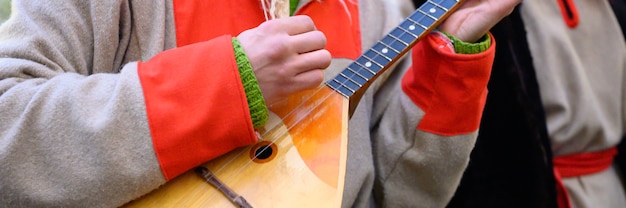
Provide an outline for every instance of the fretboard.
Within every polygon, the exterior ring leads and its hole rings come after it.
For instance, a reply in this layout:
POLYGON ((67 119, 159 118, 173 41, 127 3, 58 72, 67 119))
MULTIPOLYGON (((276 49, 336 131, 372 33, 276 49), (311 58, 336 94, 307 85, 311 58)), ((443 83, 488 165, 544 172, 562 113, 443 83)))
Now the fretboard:
POLYGON ((332 79, 327 82, 326 85, 348 98, 372 81, 380 74, 399 59, 403 55, 422 37, 434 28, 458 6, 462 0, 428 0, 390 32, 347 67, 332 79))

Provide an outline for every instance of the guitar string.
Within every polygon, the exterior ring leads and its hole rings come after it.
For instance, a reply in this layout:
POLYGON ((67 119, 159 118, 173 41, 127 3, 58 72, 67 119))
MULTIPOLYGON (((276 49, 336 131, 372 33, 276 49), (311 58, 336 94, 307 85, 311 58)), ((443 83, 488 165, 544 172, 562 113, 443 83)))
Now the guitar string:
MULTIPOLYGON (((303 116, 298 119, 287 127, 286 131, 280 133, 277 137, 270 140, 270 143, 275 144, 279 139, 284 139, 291 129, 301 122, 307 116, 303 116)), ((302 111, 297 111, 314 96, 321 92, 322 88, 319 88, 314 91, 312 95, 305 99, 299 104, 290 112, 284 116, 281 120, 289 117, 296 113, 302 111)), ((246 153, 247 148, 242 148, 231 160, 227 162, 215 171, 213 171, 216 176, 222 171, 237 158, 246 153)), ((237 173, 241 173, 243 169, 253 164, 255 159, 257 159, 257 153, 243 165, 234 172, 237 173)), ((316 109, 326 100, 333 94, 329 92, 326 96, 321 99, 321 102, 318 102, 307 112, 303 115, 309 115, 312 111, 316 109)), ((261 138, 265 138, 269 133, 276 131, 281 127, 281 122, 279 122, 268 130, 265 131, 261 136, 261 138)), ((444 8, 440 4, 447 0, 442 0, 438 3, 435 3, 431 0, 427 0, 427 3, 433 4, 437 7, 444 8)), ((419 22, 428 15, 422 15, 418 20, 411 19, 414 21, 419 22)), ((269 148, 269 145, 259 150, 264 153, 269 148)), ((419 37, 423 35, 427 30, 422 31, 422 33, 418 34, 418 38, 412 42, 416 42, 419 37)), ((441 19, 434 18, 435 23, 428 27, 431 28, 441 19)), ((417 35, 412 33, 407 32, 403 32, 400 36, 408 34, 417 35)), ((342 81, 340 84, 345 86, 345 83, 349 82, 349 80, 342 81)), ((419 10, 422 8, 418 8, 414 13, 407 18, 408 19, 419 10)), ((377 52, 373 59, 377 58, 383 55, 378 55, 377 52)), ((306 140, 302 140, 297 144, 293 145, 296 146, 307 140, 306 140)), ((451 7, 453 7, 461 1, 457 0, 453 0, 457 2, 451 7)), ((354 74, 349 77, 353 79, 356 75, 354 74)), ((229 175, 228 179, 236 176, 233 175, 229 175)), ((395 38, 390 44, 392 44, 396 42, 395 38)), ((338 89, 333 89, 334 91, 338 91, 338 89)), ((223 187, 215 187, 218 188, 225 188, 223 187)), ((427 4, 425 2, 422 6, 427 4)), ((401 28, 401 25, 397 26, 401 28)), ((400 57, 400 54, 396 55, 400 57)), ((357 58, 355 62, 359 59, 357 58)), ((214 197, 215 195, 210 196, 214 197)), ((400 23, 404 23, 405 21, 400 23)), ((385 35, 388 36, 389 34, 385 35)))
MULTIPOLYGON (((277 137, 272 140, 271 139, 271 143, 276 143, 280 139, 284 137, 286 133, 287 133, 295 126, 301 122, 304 117, 302 117, 292 124, 293 125, 288 126, 287 131, 277 137)), ((300 109, 303 105, 309 99, 305 99, 303 102, 294 108, 294 110, 287 114, 285 117, 289 117, 296 112, 301 112, 296 110, 300 109)), ((264 138, 267 134, 276 130, 281 126, 280 123, 264 133, 261 137, 264 138)), ((252 159, 247 162, 245 166, 242 166, 239 170, 245 168, 252 163, 256 159, 256 155, 252 159)), ((225 164, 226 165, 215 171, 217 173, 221 172, 223 168, 227 165, 231 163, 234 159, 239 157, 233 157, 233 159, 225 164)), ((324 102, 320 102, 311 109, 311 110, 305 113, 306 116, 324 102)), ((427 16, 423 14, 419 19, 415 20, 418 22, 427 16)), ((269 146, 267 146, 259 151, 263 152, 266 151, 269 146)), ((321 89, 318 89, 312 94, 315 95, 320 92, 321 89)), ((330 94, 322 99, 322 101, 327 100, 330 94)), ((400 35, 412 34, 411 33, 405 32, 400 35)), ((247 151, 240 151, 239 156, 247 151)), ((429 0, 427 1, 433 4, 437 4, 429 0)), ((340 84, 344 84, 350 80, 347 80, 340 84)), ((380 55, 377 55, 373 58, 378 58, 380 55)), ((355 75, 351 75, 350 78, 357 76, 355 75)), ((427 31, 423 31, 421 35, 427 31)), ((446 1, 443 0, 439 3, 446 1)), ((392 40, 392 44, 393 42, 396 40, 392 40)), ((302 143, 307 140, 303 140, 302 143)), ((434 20, 437 21, 436 17, 434 20)), ((439 5, 434 5, 437 6, 439 5)), ((313 97, 315 96, 310 96, 313 97)))
MULTIPOLYGON (((290 117, 293 113, 297 112, 301 112, 296 110, 301 108, 306 101, 308 101, 308 99, 304 99, 305 102, 304 102, 303 102, 294 108, 294 110, 287 114, 285 117, 290 117)), ((278 124, 277 124, 269 130, 264 133, 264 134, 260 136, 263 138, 269 133, 274 131, 282 125, 278 124)), ((298 121, 294 122, 291 126, 288 127, 286 133, 299 123, 305 117, 301 117, 298 121)), ((305 115, 307 115, 319 106, 319 105, 324 102, 319 102, 319 104, 315 105, 310 111, 305 113, 305 115)), ((276 138, 270 141, 274 143, 285 135, 280 135, 280 137, 276 138)), ((321 88, 316 90, 312 95, 316 95, 319 91, 320 93, 321 88)), ((418 22, 427 16, 423 15, 417 20, 418 22)), ((438 5, 430 0, 428 0, 431 4, 435 4, 435 6, 439 6, 438 5)), ((261 151, 262 152, 266 151, 268 147, 264 147, 261 151)), ((322 99, 322 101, 326 100, 327 98, 331 96, 329 95, 322 99)), ((216 172, 217 173, 221 171, 224 167, 223 167, 214 172, 216 172)), ((411 34, 412 33, 405 32, 401 35, 411 34)), ((258 159, 255 157, 247 163, 251 163, 254 159, 258 159)), ((350 80, 346 80, 341 84, 344 84, 350 80)), ((245 151, 241 151, 239 155, 245 153, 245 151)), ((353 78, 357 75, 352 75, 349 77, 353 78)), ((373 58, 378 58, 379 56, 377 55, 373 58)), ((439 4, 444 1, 446 0, 441 0, 439 4)), ((434 18, 435 22, 439 19, 434 18)), ((229 162, 225 164, 229 164, 231 162, 229 162)), ((315 96, 311 96, 308 98, 313 97, 315 96)), ((392 43, 395 41, 394 39, 392 43)), ((424 33, 425 31, 421 32, 424 33)))
MULTIPOLYGON (((295 111, 298 109, 312 97, 322 90, 319 87, 313 94, 313 95, 306 99, 303 99, 303 102, 300 104, 285 116, 285 119, 294 113, 302 111, 295 111)), ((321 105, 321 103, 327 99, 331 96, 330 94, 322 99, 321 100, 322 102, 318 102, 317 106, 316 104, 308 113, 307 111, 305 115, 307 115, 315 109, 321 105)), ((302 116, 298 121, 293 123, 292 125, 288 127, 286 132, 284 133, 287 133, 295 126, 301 122, 305 117, 306 116, 302 116)), ((431 4, 433 4, 433 6, 441 8, 446 8, 440 5, 443 2, 447 0, 440 0, 439 3, 435 3, 431 0, 426 0, 431 4)), ((423 34, 428 31, 424 30, 419 34, 415 34, 407 32, 403 32, 400 36, 408 34, 415 35, 419 37, 423 35, 423 34)), ((280 127, 280 124, 277 124, 277 125, 264 133, 262 137, 275 130, 280 127)), ((435 21, 431 26, 428 27, 432 28, 435 25, 437 21, 438 21, 442 18, 436 18, 429 15, 428 16, 435 21)), ((423 18, 427 17, 427 15, 422 15, 419 19, 413 21, 420 22, 423 18)), ((279 135, 282 137, 276 138, 274 139, 276 140, 272 140, 272 143, 274 143, 285 135, 279 135)), ((374 57, 369 59, 374 59, 379 57, 383 55, 378 55, 378 52, 374 57)), ((459 0, 453 0, 457 3, 453 4, 452 8, 453 7, 458 3, 459 3, 459 0)), ((266 147, 261 150, 261 152, 265 151, 265 150, 270 147, 266 147)), ((255 154, 255 157, 250 160, 249 162, 254 161, 252 160, 257 159, 255 154)), ((348 80, 347 80, 340 84, 342 84, 342 85, 350 81, 348 80)), ((356 76, 355 74, 354 74, 349 77, 352 78, 356 76)), ((416 39, 411 42, 413 42, 417 41, 418 37, 416 39)), ((417 12, 417 10, 421 10, 423 9, 419 8, 415 11, 417 12)), ((396 41, 394 40, 391 42, 393 43, 396 41)), ((400 54, 397 55, 400 56, 400 54)), ((407 18, 408 19, 411 17, 407 18)), ((387 58, 389 57, 384 57, 387 58)), ((302 142, 304 141, 299 141, 302 142)))
MULTIPOLYGON (((256 157, 255 153, 255 157, 245 162, 245 164, 233 171, 235 174, 224 176, 219 180, 226 181, 232 178, 237 176, 243 172, 242 170, 253 164, 256 157), (226 180, 223 179, 226 178, 226 180)), ((307 116, 303 116, 296 121, 292 123, 284 132, 280 132, 280 134, 271 140, 270 139, 271 143, 276 144, 278 140, 285 139, 289 131, 303 120, 307 116)), ((214 170, 214 175, 218 175, 225 168, 231 163, 238 158, 240 158, 241 154, 245 154, 248 148, 244 148, 238 152, 237 156, 233 156, 231 160, 227 162, 222 166, 215 171, 214 170)), ((262 137, 272 132, 277 131, 281 126, 281 122, 277 122, 272 128, 262 135, 262 137)), ((288 113, 285 117, 289 117, 298 111, 295 110, 302 108, 300 107, 310 99, 306 99, 306 100, 294 108, 294 110, 288 113)), ((303 115, 309 115, 312 111, 320 106, 324 102, 319 102, 310 109, 311 110, 307 112, 303 115)), ((327 93, 321 101, 328 99, 328 97, 332 96, 332 93, 327 93)), ((313 95, 320 93, 322 88, 319 88, 313 92, 313 95)), ((212 195, 206 200, 208 201, 214 197, 218 197, 216 195, 212 195)), ((267 150, 268 146, 261 150, 262 152, 267 150)), ((225 186, 219 186, 218 189, 223 189, 225 186)), ((295 143, 293 146, 297 146, 295 143)), ((308 98, 313 97, 312 95, 308 98)))
MULTIPOLYGON (((388 48, 399 54, 395 56, 397 57, 404 55, 411 45, 416 43, 427 31, 432 30, 434 25, 451 9, 455 7, 461 0, 451 0, 456 2, 448 9, 440 4, 447 0, 442 0, 437 3, 433 2, 433 0, 427 0, 426 2, 404 20, 400 25, 389 32, 385 37, 390 37, 393 41, 386 43, 379 41, 373 46, 381 45, 385 48, 388 48), (432 8, 438 8, 444 11, 441 17, 437 18, 428 14, 422 7, 428 4, 431 4, 432 8), (409 29, 401 27, 403 23, 406 23, 407 21, 412 22, 411 26, 420 26, 425 29, 420 34, 411 33, 409 29), (435 22, 426 28, 419 22, 427 17, 435 22), (405 43, 401 37, 408 34, 416 37, 409 43, 405 43), (399 51, 391 45, 398 42, 405 46, 399 51), (398 28, 402 30, 400 35, 396 37, 391 33, 398 28), (416 19, 411 18, 419 12, 423 15, 416 19)), ((350 96, 360 89, 361 85, 355 90, 348 86, 350 81, 358 85, 360 84, 354 78, 360 75, 357 71, 367 70, 371 73, 372 72, 365 64, 357 62, 362 58, 367 59, 366 64, 372 62, 380 66, 381 64, 375 61, 375 59, 381 57, 389 59, 389 57, 382 55, 380 51, 374 50, 373 47, 365 52, 372 51, 376 54, 372 57, 365 56, 365 53, 353 62, 358 65, 359 69, 353 71, 352 75, 348 76, 342 73, 346 70, 341 71, 338 76, 340 75, 346 78, 344 81, 338 81, 335 77, 328 82, 334 81, 340 84, 336 87, 330 87, 342 94, 348 96, 339 90, 342 88, 352 92, 350 96)), ((393 61, 390 61, 372 76, 380 75, 379 71, 383 71, 384 67, 388 67, 393 61)), ((369 81, 367 78, 364 84, 369 81)))

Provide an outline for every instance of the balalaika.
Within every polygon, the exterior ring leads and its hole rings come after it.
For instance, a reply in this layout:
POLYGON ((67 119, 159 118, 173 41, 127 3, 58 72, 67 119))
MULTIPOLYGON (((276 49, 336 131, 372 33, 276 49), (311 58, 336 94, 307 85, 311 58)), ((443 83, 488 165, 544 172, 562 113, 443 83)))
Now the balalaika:
POLYGON ((348 119, 363 93, 372 82, 457 8, 463 0, 428 0, 390 32, 332 79, 319 88, 298 93, 275 105, 270 106, 270 119, 267 123, 265 129, 259 132, 260 139, 259 143, 238 149, 205 164, 174 179, 158 189, 126 205, 128 207, 335 207, 341 207, 346 168, 348 119))

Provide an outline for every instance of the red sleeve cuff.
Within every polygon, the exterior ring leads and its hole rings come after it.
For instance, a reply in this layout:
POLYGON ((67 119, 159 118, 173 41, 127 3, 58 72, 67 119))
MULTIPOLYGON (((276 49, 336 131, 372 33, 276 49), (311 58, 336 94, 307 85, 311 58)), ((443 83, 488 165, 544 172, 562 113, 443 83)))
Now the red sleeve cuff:
POLYGON ((456 54, 449 46, 449 41, 438 35, 430 34, 424 40, 419 42, 412 50, 412 66, 402 79, 402 89, 412 100, 418 106, 426 113, 418 125, 416 129, 442 135, 450 136, 474 132, 478 129, 484 106, 486 101, 487 87, 495 54, 495 41, 492 37, 492 44, 486 51, 476 54, 456 54))
POLYGON ((208 41, 190 45, 166 51, 156 56, 147 62, 138 64, 138 73, 144 93, 149 124, 156 153, 166 180, 169 180, 192 168, 217 157, 235 148, 253 143, 256 139, 249 112, 245 93, 239 75, 232 46, 231 37, 224 36, 208 41))

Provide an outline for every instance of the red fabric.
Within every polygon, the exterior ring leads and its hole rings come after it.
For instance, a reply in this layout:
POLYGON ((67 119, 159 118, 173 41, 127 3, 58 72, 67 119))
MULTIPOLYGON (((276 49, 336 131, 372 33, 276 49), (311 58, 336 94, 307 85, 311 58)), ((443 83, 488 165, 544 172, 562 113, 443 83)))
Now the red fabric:
POLYGON ((428 35, 424 40, 417 43, 413 49, 413 65, 402 80, 402 90, 426 113, 416 128, 421 130, 442 135, 450 136, 474 132, 478 129, 486 99, 487 91, 486 86, 489 79, 495 54, 495 41, 492 37, 492 44, 487 51, 477 54, 455 54, 448 46, 448 41, 441 36, 433 33, 428 35))
POLYGON ((565 186, 563 183, 562 178, 555 166, 554 168, 554 174, 556 181, 557 203, 559 208, 570 208, 572 207, 571 200, 569 200, 569 195, 565 186))
POLYGON ((356 1, 323 0, 325 1, 313 1, 302 8, 297 14, 304 14, 309 16, 314 19, 317 29, 323 32, 327 37, 327 49, 331 53, 333 58, 346 58, 354 60, 362 54, 360 27, 360 23, 358 6, 356 1), (350 27, 346 27, 346 25, 350 25, 350 27))
MULTIPOLYGON (((180 48, 162 53, 145 63, 139 63, 139 74, 146 101, 149 123, 157 156, 166 179, 169 180, 190 169, 225 153, 236 147, 249 144, 256 140, 249 113, 245 95, 242 87, 233 53, 231 41, 228 37, 237 35, 243 31, 255 27, 266 19, 259 1, 196 1, 174 0, 174 10, 177 44, 180 48)), ((315 20, 317 29, 325 33, 328 41, 327 48, 335 58, 357 58, 361 52, 358 4, 336 0, 314 1, 304 7, 298 14, 308 15, 315 20), (351 25, 351 27, 338 27, 343 25, 351 25)))
POLYGON ((571 28, 575 28, 579 23, 579 16, 577 8, 575 4, 572 0, 556 0, 559 4, 561 11, 562 15, 567 26, 571 28))
POLYGON ((612 165, 614 158, 617 153, 617 148, 614 147, 609 149, 597 152, 584 153, 564 156, 553 158, 554 170, 555 178, 557 182, 557 199, 560 208, 567 208, 572 207, 571 202, 569 199, 569 195, 562 181, 562 178, 574 177, 596 173, 598 173, 607 169, 612 165))
POLYGON ((210 41, 199 43, 163 52, 147 62, 138 64, 138 71, 145 98, 149 125, 153 140, 155 150, 165 177, 169 180, 190 169, 225 153, 237 147, 254 143, 256 139, 249 112, 245 93, 239 75, 235 60, 230 36, 223 36, 210 41))
POLYGON ((256 0, 237 1, 229 0, 214 1, 182 0, 174 0, 174 10, 176 31, 177 45, 182 46, 203 41, 206 41, 219 36, 227 34, 235 36, 245 30, 253 28, 265 21, 264 15, 260 1, 256 0))
MULTIPOLYGON (((228 34, 235 36, 245 30, 253 28, 265 21, 265 16, 260 1, 200 1, 174 0, 174 6, 177 42, 178 46, 209 40, 221 35, 228 34)), ((327 44, 326 48, 334 58, 348 58, 355 59, 362 54, 358 4, 351 1, 325 0, 323 1, 313 1, 298 11, 297 15, 309 15, 314 21, 317 29, 323 32, 327 38, 327 44), (351 25, 349 28, 344 25, 351 25)))

